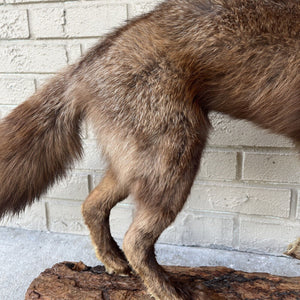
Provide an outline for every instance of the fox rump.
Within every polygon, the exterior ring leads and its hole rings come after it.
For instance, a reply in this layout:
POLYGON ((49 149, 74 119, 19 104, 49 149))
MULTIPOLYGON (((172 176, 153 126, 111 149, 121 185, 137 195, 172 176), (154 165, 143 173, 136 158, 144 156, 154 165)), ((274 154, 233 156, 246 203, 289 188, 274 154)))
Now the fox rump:
POLYGON ((108 164, 107 172, 101 182, 91 193, 82 206, 82 212, 98 256, 110 273, 128 274, 133 270, 138 273, 155 299, 168 300, 209 299, 202 286, 188 287, 173 283, 171 278, 157 263, 154 253, 154 245, 163 230, 172 223, 186 201, 197 172, 210 127, 208 112, 215 111, 227 114, 234 118, 249 120, 261 127, 290 138, 299 145, 300 139, 300 2, 295 0, 168 0, 159 5, 151 12, 135 19, 112 33, 86 53, 78 62, 65 69, 0 122, 0 217, 10 213, 17 213, 42 195, 57 180, 64 176, 74 161, 80 158, 82 151, 80 132, 82 119, 86 119, 94 125, 98 140, 108 164), (109 211, 120 201, 126 198, 129 194, 133 195, 137 204, 137 211, 133 222, 125 236, 122 251, 111 237, 109 226, 109 211))

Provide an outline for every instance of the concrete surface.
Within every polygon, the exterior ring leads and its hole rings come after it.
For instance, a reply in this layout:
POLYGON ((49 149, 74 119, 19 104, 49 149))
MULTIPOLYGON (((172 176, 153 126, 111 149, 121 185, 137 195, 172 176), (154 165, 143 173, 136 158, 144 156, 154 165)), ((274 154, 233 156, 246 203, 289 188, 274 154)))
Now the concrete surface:
MULTIPOLYGON (((66 261, 83 261, 85 264, 94 266, 100 263, 95 256, 88 236, 84 236, 67 234, 61 234, 0 227, 0 300, 19 300, 24 299, 25 292, 34 278, 47 268, 59 262, 66 261)), ((279 275, 288 276, 300 276, 300 261, 286 257, 281 257, 253 254, 231 251, 200 248, 183 247, 164 245, 157 245, 156 250, 158 259, 161 264, 172 265, 199 266, 224 266, 250 272, 266 272, 279 275)))

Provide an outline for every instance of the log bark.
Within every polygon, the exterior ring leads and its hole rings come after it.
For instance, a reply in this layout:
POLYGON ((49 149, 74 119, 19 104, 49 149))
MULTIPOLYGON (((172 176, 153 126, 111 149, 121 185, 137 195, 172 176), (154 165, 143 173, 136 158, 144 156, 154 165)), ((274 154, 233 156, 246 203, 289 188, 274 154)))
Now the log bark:
MULTIPOLYGON (((26 293, 25 300, 41 299, 46 300, 77 299, 88 300, 92 299, 103 300, 154 300, 147 294, 146 290, 139 277, 132 275, 128 277, 107 274, 102 266, 93 267, 89 267, 82 263, 62 262, 43 272, 30 285, 26 293)), ((260 273, 247 273, 223 267, 201 267, 197 268, 179 267, 164 267, 171 275, 172 279, 188 285, 202 284, 207 288, 207 292, 212 299, 233 299, 235 300, 246 299, 296 300, 300 300, 300 277, 283 277, 260 273)))

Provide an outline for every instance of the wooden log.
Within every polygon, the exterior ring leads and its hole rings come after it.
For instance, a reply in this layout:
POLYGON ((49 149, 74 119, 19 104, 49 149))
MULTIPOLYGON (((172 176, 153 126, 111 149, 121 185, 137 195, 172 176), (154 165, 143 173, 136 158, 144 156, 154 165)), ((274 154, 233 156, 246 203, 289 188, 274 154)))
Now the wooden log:
MULTIPOLYGON (((146 290, 139 277, 132 275, 128 277, 107 274, 102 266, 93 267, 89 267, 82 263, 65 262, 54 265, 52 268, 44 270, 31 284, 26 293, 25 300, 41 299, 46 300, 77 299, 88 300, 92 299, 103 300, 149 300, 153 299, 147 294, 146 290)), ((283 277, 260 273, 247 273, 223 267, 200 267, 196 268, 180 267, 164 267, 171 275, 172 279, 190 286, 196 285, 201 283, 207 288, 207 292, 212 299, 231 299, 238 300, 243 299, 248 300, 252 299, 293 300, 300 300, 300 277, 283 277)))

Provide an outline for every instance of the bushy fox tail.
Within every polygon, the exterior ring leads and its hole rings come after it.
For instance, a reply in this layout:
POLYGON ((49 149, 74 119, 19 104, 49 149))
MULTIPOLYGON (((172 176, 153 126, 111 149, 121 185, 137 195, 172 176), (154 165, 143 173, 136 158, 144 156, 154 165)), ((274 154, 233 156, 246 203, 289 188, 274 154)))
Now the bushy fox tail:
POLYGON ((82 152, 80 132, 80 124, 83 117, 83 111, 73 98, 68 95, 66 86, 67 82, 64 73, 56 77, 26 101, 17 107, 6 117, 0 123, 0 218, 8 213, 14 214, 24 209, 27 205, 32 203, 35 199, 40 197, 55 181, 65 175, 68 168, 74 160, 80 157, 82 152))

